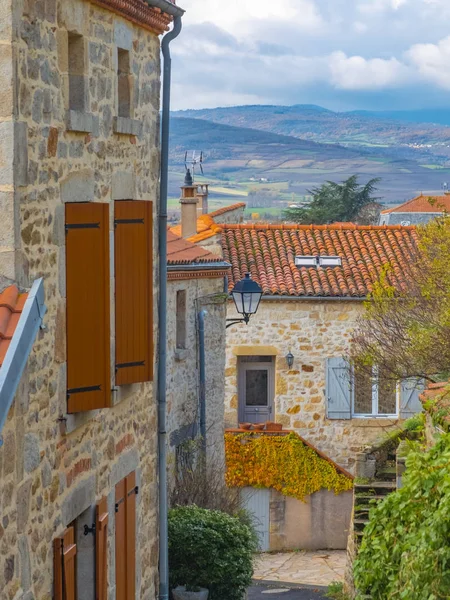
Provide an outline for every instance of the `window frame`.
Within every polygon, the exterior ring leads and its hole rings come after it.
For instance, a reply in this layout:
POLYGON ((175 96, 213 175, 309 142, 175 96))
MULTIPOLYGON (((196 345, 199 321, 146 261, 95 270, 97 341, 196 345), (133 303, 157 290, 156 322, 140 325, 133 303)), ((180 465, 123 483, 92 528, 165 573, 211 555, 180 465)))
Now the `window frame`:
POLYGON ((401 395, 401 382, 397 381, 395 385, 396 413, 382 414, 378 413, 379 407, 379 384, 378 367, 374 365, 372 372, 371 380, 372 382, 372 413, 357 413, 355 409, 355 403, 356 399, 355 394, 355 381, 354 372, 352 372, 352 418, 359 419, 375 418, 378 419, 386 419, 399 418, 401 395))

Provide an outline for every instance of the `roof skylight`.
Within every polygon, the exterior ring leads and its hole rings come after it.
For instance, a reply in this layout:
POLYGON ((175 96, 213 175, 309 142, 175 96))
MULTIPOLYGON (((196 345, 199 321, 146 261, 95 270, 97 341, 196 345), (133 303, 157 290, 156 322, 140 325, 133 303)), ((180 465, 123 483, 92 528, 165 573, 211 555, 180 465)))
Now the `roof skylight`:
POLYGON ((324 268, 329 267, 337 267, 342 266, 342 258, 338 256, 316 256, 307 255, 303 256, 295 256, 295 265, 300 268, 303 267, 316 268, 320 267, 324 268))

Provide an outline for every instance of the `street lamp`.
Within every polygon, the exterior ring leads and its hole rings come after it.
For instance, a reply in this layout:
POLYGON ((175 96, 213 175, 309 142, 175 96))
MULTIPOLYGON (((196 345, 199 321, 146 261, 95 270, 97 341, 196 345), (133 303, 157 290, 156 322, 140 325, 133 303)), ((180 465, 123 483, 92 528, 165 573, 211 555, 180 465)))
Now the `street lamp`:
POLYGON ((247 273, 244 279, 238 282, 232 290, 231 294, 235 303, 236 309, 239 314, 243 315, 243 318, 237 319, 227 319, 228 324, 227 328, 235 324, 242 322, 248 324, 251 315, 255 314, 257 312, 262 296, 262 289, 256 282, 251 279, 251 275, 247 273))

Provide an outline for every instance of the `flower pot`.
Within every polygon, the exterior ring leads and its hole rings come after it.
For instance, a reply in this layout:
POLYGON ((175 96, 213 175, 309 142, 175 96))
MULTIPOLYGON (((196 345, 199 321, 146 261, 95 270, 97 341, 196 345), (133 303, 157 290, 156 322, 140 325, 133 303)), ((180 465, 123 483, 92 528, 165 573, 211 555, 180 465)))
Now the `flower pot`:
POLYGON ((253 429, 256 431, 263 431, 265 426, 265 424, 263 423, 259 423, 257 424, 253 424, 253 429))
POLYGON ((239 428, 245 430, 250 430, 252 425, 251 423, 239 423, 239 428))
POLYGON ((283 425, 278 423, 272 422, 266 422, 266 431, 282 431, 283 427, 283 425))
POLYGON ((179 586, 172 590, 173 600, 208 600, 209 590, 201 587, 198 591, 187 591, 185 586, 179 586))

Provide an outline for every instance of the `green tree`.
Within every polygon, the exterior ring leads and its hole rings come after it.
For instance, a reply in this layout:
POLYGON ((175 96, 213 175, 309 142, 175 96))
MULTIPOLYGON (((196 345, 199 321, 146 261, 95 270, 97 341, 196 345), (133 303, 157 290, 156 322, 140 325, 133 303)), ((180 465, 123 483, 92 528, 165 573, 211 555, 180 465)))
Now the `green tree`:
POLYGON ((309 206, 305 208, 291 208, 286 210, 284 214, 287 219, 296 223, 305 224, 326 224, 336 222, 352 222, 360 224, 374 224, 378 217, 380 206, 378 202, 379 198, 375 197, 376 187, 380 180, 376 178, 370 180, 364 186, 359 183, 357 174, 340 183, 329 181, 308 191, 313 198, 309 206))

